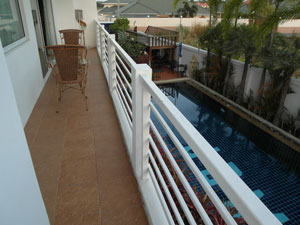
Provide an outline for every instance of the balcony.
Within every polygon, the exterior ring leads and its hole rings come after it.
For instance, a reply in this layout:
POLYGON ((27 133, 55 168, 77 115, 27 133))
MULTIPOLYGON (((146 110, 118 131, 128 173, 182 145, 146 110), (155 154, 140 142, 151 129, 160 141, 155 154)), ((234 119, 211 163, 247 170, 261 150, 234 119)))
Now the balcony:
POLYGON ((87 93, 88 97, 89 111, 85 111, 84 102, 79 93, 65 91, 60 107, 60 113, 55 114, 55 81, 50 78, 37 103, 25 130, 39 184, 51 223, 56 225, 63 224, 159 224, 214 224, 214 219, 206 210, 197 192, 192 186, 171 153, 150 115, 154 115, 174 144, 184 163, 194 175, 201 188, 205 192, 218 215, 227 224, 237 224, 234 216, 227 209, 207 180, 200 171, 166 121, 166 117, 173 125, 220 187, 245 221, 249 224, 281 224, 276 218, 219 155, 158 88, 151 79, 152 69, 147 65, 135 63, 97 20, 97 49, 90 50, 88 54, 90 63, 89 67, 87 93))
POLYGON ((126 151, 119 125, 109 93, 96 49, 91 49, 88 53, 90 63, 89 67, 87 93, 88 97, 89 111, 85 111, 84 101, 79 92, 68 90, 64 93, 60 105, 60 113, 55 113, 56 102, 55 95, 55 80, 50 77, 41 95, 25 128, 26 135, 39 184, 50 221, 52 225, 67 224, 130 224, 135 225, 148 224, 137 185, 126 151))

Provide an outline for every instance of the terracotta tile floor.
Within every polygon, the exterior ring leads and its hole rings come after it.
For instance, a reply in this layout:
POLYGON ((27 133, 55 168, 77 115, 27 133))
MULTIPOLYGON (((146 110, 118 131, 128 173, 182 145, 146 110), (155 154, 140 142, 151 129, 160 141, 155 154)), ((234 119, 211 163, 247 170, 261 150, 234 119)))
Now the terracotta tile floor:
POLYGON ((89 112, 85 111, 84 101, 79 91, 69 90, 63 93, 60 105, 60 113, 55 113, 55 80, 50 76, 25 128, 27 138, 36 173, 51 225, 135 225, 148 224, 141 199, 122 137, 120 129, 96 50, 92 48, 88 54, 90 62, 87 89, 89 112))

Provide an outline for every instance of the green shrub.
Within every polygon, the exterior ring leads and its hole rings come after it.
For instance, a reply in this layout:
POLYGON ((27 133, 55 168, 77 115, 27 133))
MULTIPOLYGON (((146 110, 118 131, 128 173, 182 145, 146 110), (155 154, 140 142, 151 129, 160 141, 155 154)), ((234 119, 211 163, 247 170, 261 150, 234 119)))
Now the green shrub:
POLYGON ((128 54, 131 58, 136 59, 140 56, 142 52, 146 50, 146 47, 144 45, 137 43, 134 39, 129 36, 123 35, 125 36, 121 35, 118 41, 120 45, 128 54))
POLYGON ((117 34, 120 32, 124 32, 130 28, 129 23, 130 23, 128 19, 126 18, 119 18, 114 21, 114 22, 110 27, 111 30, 117 34))

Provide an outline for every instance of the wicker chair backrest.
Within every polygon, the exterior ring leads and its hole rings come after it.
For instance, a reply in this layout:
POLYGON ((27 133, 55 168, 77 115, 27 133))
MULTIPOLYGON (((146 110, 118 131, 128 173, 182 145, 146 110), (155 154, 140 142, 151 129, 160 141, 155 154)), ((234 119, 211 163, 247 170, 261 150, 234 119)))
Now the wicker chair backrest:
POLYGON ((82 30, 72 29, 67 29, 66 30, 62 30, 58 31, 63 35, 63 39, 65 44, 73 45, 77 45, 81 44, 80 41, 81 38, 82 40, 81 34, 82 36, 83 32, 82 30))
POLYGON ((47 46, 46 48, 53 50, 60 78, 61 81, 76 81, 78 78, 78 72, 80 65, 79 66, 80 60, 80 51, 85 47, 77 45, 57 45, 55 46, 47 46))

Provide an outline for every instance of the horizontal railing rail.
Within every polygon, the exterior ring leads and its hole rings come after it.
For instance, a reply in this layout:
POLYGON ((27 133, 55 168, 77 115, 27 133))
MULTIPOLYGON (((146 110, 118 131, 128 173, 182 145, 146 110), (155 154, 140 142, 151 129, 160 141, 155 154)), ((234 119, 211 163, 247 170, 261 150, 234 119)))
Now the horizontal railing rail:
POLYGON ((147 34, 155 35, 159 36, 162 35, 175 36, 179 36, 179 32, 177 31, 167 29, 159 27, 148 26, 145 32, 147 34))
POLYGON ((237 224, 240 220, 236 219, 240 216, 249 224, 281 224, 270 211, 194 127, 151 80, 153 70, 146 64, 136 64, 114 39, 114 35, 110 35, 97 20, 97 47, 99 55, 121 126, 122 131, 129 154, 134 172, 142 194, 146 208, 152 224, 199 224, 199 220, 205 224, 215 224, 214 218, 208 210, 207 199, 211 204, 226 224, 237 224), (182 143, 182 138, 194 153, 228 198, 230 204, 225 204, 192 159, 182 143), (197 186, 191 183, 187 174, 184 166, 196 180, 197 186), (228 206, 237 208, 239 214, 229 213, 228 206), (181 137, 179 141, 178 133, 181 137))
POLYGON ((165 46, 171 47, 175 47, 178 39, 178 35, 168 34, 166 34, 154 35, 141 32, 137 32, 130 30, 128 30, 127 33, 133 36, 138 43, 140 43, 149 47, 167 47, 165 46))

